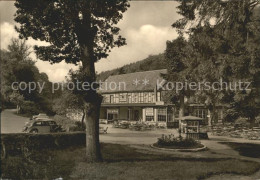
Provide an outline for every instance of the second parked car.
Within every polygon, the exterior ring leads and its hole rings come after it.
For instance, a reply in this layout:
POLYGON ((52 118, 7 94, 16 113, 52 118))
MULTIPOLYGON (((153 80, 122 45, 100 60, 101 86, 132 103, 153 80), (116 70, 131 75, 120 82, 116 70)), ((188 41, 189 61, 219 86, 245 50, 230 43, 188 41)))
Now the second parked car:
POLYGON ((45 118, 47 119, 41 118, 43 119, 33 120, 27 123, 24 127, 23 132, 32 133, 42 133, 59 132, 64 132, 65 130, 53 120, 49 119, 45 118))

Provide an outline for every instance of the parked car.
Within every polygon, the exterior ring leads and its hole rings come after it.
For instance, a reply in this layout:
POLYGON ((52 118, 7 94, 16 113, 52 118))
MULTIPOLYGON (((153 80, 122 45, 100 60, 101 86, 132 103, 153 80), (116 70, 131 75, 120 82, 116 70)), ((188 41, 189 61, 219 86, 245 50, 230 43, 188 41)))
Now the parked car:
POLYGON ((60 132, 64 132, 65 130, 59 125, 57 125, 57 124, 54 120, 45 118, 40 118, 42 119, 36 119, 29 122, 24 126, 23 131, 23 132, 32 133, 43 133, 60 132))

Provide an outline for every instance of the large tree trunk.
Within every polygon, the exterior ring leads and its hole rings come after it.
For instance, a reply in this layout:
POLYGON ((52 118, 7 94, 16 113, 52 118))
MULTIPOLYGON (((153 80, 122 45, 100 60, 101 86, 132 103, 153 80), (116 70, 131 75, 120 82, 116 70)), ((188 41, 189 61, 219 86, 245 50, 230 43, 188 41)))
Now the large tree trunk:
POLYGON ((184 95, 180 95, 180 105, 179 114, 179 118, 183 117, 184 115, 185 108, 184 101, 184 95))
MULTIPOLYGON (((99 122, 100 108, 102 100, 102 96, 97 93, 95 89, 92 89, 88 90, 84 98, 85 102, 84 103, 85 110, 86 126, 86 157, 88 162, 98 162, 102 161, 101 150, 100 152, 99 131, 99 122)), ((95 70, 94 64, 93 49, 91 45, 87 45, 89 46, 82 46, 81 49, 82 64, 83 66, 84 81, 91 83, 95 82, 96 79, 95 70)))
POLYGON ((101 101, 102 98, 97 96, 96 101, 97 102, 93 102, 85 103, 86 113, 86 157, 88 162, 98 162, 102 161, 101 150, 100 152, 99 133, 99 117, 101 101))
MULTIPOLYGON (((95 89, 91 89, 92 85, 91 87, 87 92, 83 92, 84 96, 84 101, 86 124, 86 154, 87 162, 98 162, 102 161, 101 150, 100 152, 99 131, 99 118, 100 108, 102 100, 102 96, 97 93, 95 89)), ((76 22, 76 31, 78 38, 80 46, 82 66, 83 76, 84 77, 83 82, 87 82, 91 85, 92 83, 96 81, 95 66, 94 64, 96 59, 94 56, 94 40, 96 32, 96 28, 91 26, 91 14, 87 9, 82 12, 82 22, 76 22)), ((87 0, 86 3, 90 3, 87 0)))

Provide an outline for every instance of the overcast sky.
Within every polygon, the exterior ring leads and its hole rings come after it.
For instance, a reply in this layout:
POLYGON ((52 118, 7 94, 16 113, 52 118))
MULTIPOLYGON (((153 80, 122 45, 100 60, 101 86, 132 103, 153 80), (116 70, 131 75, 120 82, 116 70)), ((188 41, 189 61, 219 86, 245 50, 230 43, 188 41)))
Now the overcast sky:
MULTIPOLYGON (((150 55, 162 53, 166 47, 166 41, 175 39, 177 35, 176 31, 171 28, 171 24, 180 17, 176 12, 177 3, 170 1, 131 1, 130 3, 131 7, 124 14, 123 18, 118 25, 121 29, 121 35, 126 38, 128 44, 122 47, 113 49, 108 58, 102 59, 96 63, 96 70, 100 72, 113 69, 134 62, 144 59, 150 55)), ((6 49, 12 37, 18 37, 18 34, 14 28, 15 23, 13 19, 13 16, 16 10, 14 5, 14 1, 0 1, 0 15, 1 49, 6 49)), ((50 65, 50 63, 45 61, 37 60, 36 65, 39 68, 40 72, 44 72, 48 74, 50 81, 56 82, 64 80, 70 68, 77 69, 74 65, 64 63, 64 62, 58 64, 50 65)), ((29 39, 27 44, 32 46, 36 44, 39 45, 43 45, 46 43, 29 39)), ((32 58, 36 60, 35 54, 31 54, 32 58)))

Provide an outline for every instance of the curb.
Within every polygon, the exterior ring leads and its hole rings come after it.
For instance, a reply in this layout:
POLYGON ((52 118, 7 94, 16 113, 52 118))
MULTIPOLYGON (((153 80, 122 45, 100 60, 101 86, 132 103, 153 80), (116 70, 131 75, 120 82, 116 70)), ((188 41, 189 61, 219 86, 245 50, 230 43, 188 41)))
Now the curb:
POLYGON ((155 149, 162 150, 180 152, 196 152, 206 150, 207 148, 204 144, 203 147, 199 148, 189 149, 176 149, 162 148, 157 147, 152 144, 151 147, 155 149))

